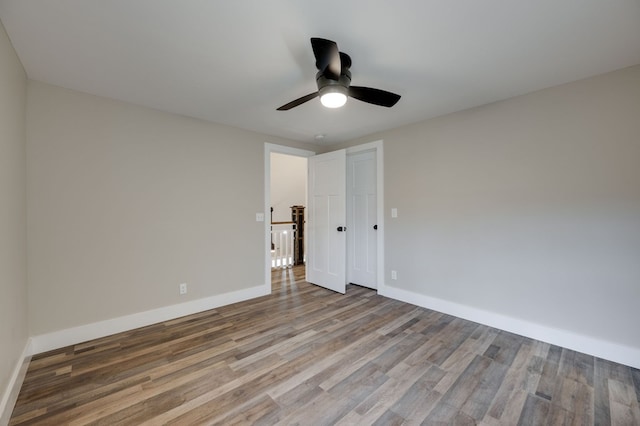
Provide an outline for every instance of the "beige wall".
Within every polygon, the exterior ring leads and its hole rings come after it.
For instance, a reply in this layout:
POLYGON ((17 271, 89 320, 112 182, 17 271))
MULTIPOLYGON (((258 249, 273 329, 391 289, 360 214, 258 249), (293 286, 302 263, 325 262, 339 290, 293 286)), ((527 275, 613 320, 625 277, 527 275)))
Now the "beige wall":
POLYGON ((1 23, 0 24, 0 401, 4 397, 12 375, 27 342, 28 336, 27 313, 27 273, 26 250, 26 179, 25 134, 26 76, 22 66, 16 55, 1 23))
POLYGON ((307 158, 277 153, 271 153, 271 165, 270 169, 271 177, 271 189, 270 194, 271 205, 274 209, 273 214, 273 221, 291 221, 291 211, 290 207, 294 205, 306 205, 307 158))
POLYGON ((28 88, 28 201, 29 309, 31 334, 36 335, 256 286, 264 285, 264 224, 255 221, 255 214, 264 209, 264 143, 292 143, 262 135, 88 95, 30 81, 28 88), (177 285, 182 282, 188 283, 189 294, 179 297, 177 285))
POLYGON ((640 310, 637 305, 640 298, 640 65, 627 69, 541 91, 359 139, 346 145, 384 139, 385 159, 386 284, 412 292, 578 334, 640 349, 640 310), (398 219, 389 218, 391 207, 398 208, 398 219), (398 270, 398 281, 390 281, 391 269, 398 270))

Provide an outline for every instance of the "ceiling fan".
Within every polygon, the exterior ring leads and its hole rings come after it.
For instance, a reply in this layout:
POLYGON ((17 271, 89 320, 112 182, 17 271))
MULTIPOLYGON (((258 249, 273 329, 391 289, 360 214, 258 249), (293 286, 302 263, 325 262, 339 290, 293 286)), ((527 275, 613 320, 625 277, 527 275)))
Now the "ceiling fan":
POLYGON ((311 38, 311 43, 316 61, 316 66, 319 71, 316 75, 316 82, 319 91, 303 96, 276 109, 280 111, 285 111, 293 108, 319 96, 323 105, 329 108, 336 108, 344 105, 348 97, 352 97, 361 101, 385 107, 391 107, 397 103, 401 96, 387 91, 373 88, 357 86, 351 86, 351 75, 350 68, 352 64, 350 56, 343 52, 339 52, 337 45, 334 41, 318 38, 311 38))

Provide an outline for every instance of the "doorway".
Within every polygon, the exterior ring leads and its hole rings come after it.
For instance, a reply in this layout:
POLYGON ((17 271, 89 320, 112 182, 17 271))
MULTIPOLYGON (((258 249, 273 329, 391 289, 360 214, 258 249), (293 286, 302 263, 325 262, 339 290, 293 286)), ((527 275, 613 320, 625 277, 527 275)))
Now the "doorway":
POLYGON ((280 153, 271 152, 270 185, 270 205, 272 268, 286 269, 295 266, 304 265, 305 253, 304 239, 305 235, 305 215, 307 195, 307 158, 280 153))
MULTIPOLYGON (((373 153, 373 163, 375 163, 375 201, 375 222, 376 229, 372 236, 375 248, 369 251, 369 255, 376 259, 370 263, 375 271, 370 271, 375 277, 375 283, 369 286, 376 288, 380 292, 384 285, 384 211, 383 202, 384 198, 383 189, 383 140, 347 148, 345 151, 347 156, 368 152, 373 153)), ((265 290, 271 291, 271 229, 269 217, 271 205, 271 153, 278 153, 307 158, 315 155, 315 152, 273 144, 265 143, 265 189, 265 273, 265 290)), ((345 274, 343 281, 346 285, 351 277, 347 278, 345 267, 345 274)), ((313 241, 307 241, 308 246, 313 241)))
MULTIPOLYGON (((286 222, 291 221, 291 206, 300 202, 300 195, 289 196, 290 193, 299 194, 299 181, 292 185, 286 183, 291 179, 301 178, 298 174, 302 173, 304 193, 302 205, 306 205, 306 158, 313 156, 316 152, 272 144, 265 143, 264 160, 264 183, 265 219, 264 223, 265 241, 265 292, 271 293, 271 283, 273 259, 272 254, 272 243, 276 244, 272 239, 272 222, 286 222), (291 173, 276 173, 275 179, 277 179, 276 185, 282 185, 287 186, 279 193, 275 191, 272 198, 272 167, 281 168, 288 165, 296 169, 291 173), (304 167, 300 169, 301 162, 295 160, 303 160, 304 167), (272 166, 272 153, 276 158, 272 166), (271 210, 272 206, 274 209, 272 217, 271 210)), ((293 248, 291 248, 290 254, 293 255, 293 248)), ((288 251, 285 257, 289 256, 288 251)))

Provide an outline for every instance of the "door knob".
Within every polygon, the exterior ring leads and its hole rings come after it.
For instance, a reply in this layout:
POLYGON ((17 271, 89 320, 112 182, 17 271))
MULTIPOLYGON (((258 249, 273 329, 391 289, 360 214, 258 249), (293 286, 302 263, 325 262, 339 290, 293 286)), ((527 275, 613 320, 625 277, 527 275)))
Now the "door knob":
POLYGON ((346 227, 339 226, 338 228, 337 226, 337 231, 340 232, 346 231, 346 227))
POLYGON ((376 230, 378 229, 378 225, 377 224, 373 226, 373 229, 376 230))

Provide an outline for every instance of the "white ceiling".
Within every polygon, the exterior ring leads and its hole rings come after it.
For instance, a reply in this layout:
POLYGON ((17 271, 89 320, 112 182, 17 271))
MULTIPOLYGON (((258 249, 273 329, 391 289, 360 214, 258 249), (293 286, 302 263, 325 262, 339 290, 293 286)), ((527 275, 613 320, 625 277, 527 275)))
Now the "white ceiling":
POLYGON ((0 0, 0 17, 30 78, 72 89, 264 133, 312 143, 316 134, 325 134, 324 144, 337 142, 640 63, 640 0, 325 0, 321 1, 271 0, 0 0), (275 111, 278 106, 316 90, 314 59, 309 37, 322 37, 336 41, 340 49, 352 56, 353 85, 376 87, 403 95, 401 101, 391 110, 352 100, 339 110, 327 110, 316 99, 286 112, 275 111))

